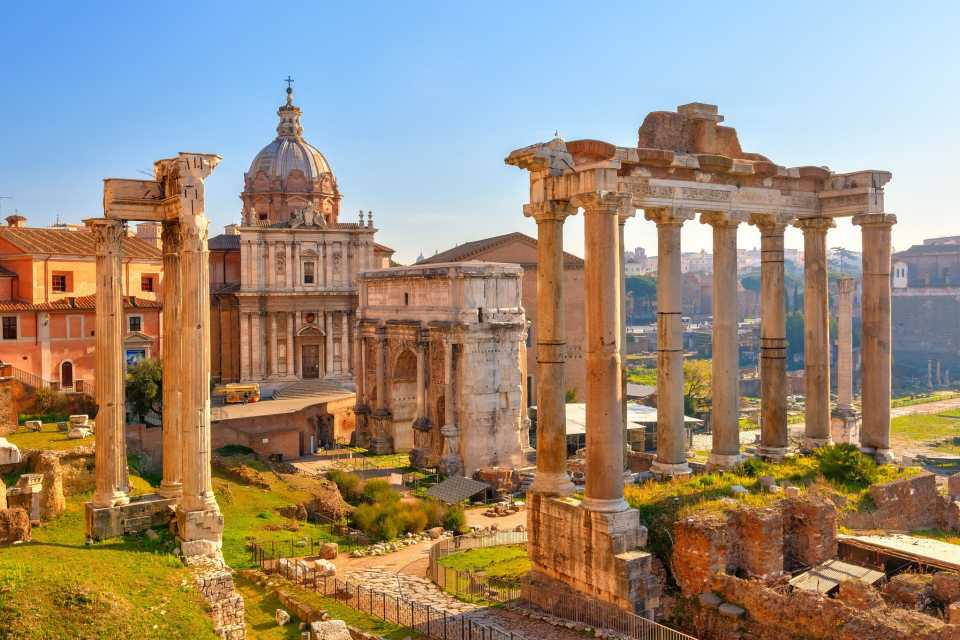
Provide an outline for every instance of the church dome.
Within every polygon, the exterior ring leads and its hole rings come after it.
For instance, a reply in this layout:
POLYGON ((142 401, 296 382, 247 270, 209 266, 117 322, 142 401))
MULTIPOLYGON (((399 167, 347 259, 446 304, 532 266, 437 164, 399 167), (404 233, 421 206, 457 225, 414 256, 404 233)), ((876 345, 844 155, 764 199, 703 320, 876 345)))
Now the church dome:
POLYGON ((288 87, 286 104, 280 107, 277 112, 280 119, 277 129, 277 137, 257 154, 251 164, 247 175, 252 178, 262 171, 270 178, 285 180, 293 171, 298 170, 310 181, 320 180, 325 174, 332 174, 332 170, 323 154, 303 138, 303 130, 300 122, 301 110, 292 103, 292 89, 288 87))

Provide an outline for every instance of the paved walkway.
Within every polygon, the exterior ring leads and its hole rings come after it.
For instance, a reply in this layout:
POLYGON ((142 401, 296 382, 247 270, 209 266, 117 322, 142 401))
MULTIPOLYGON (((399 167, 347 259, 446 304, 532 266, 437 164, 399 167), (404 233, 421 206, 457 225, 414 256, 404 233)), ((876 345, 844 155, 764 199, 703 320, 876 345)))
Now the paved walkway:
POLYGON ((348 574, 346 578, 361 585, 395 596, 401 596, 452 615, 461 615, 478 623, 498 628, 506 633, 512 633, 515 640, 583 640, 584 635, 575 631, 530 618, 499 607, 482 607, 457 600, 443 592, 427 578, 415 576, 401 575, 376 569, 369 569, 348 574))

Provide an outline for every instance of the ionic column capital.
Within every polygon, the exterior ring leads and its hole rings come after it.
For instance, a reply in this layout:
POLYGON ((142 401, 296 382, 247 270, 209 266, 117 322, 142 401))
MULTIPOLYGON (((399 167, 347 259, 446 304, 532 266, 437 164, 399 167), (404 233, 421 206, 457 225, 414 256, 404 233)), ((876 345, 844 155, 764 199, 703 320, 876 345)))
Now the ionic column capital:
POLYGON ((577 207, 573 205, 567 200, 550 200, 542 202, 523 204, 523 210, 524 216, 532 218, 538 223, 547 221, 563 223, 568 216, 575 215, 577 211, 577 207))
POLYGON ((836 227, 833 218, 823 217, 798 218, 792 225, 806 233, 826 233, 828 229, 836 227))
POLYGON ((676 207, 662 207, 658 208, 644 208, 644 216, 646 220, 654 222, 659 226, 665 226, 674 225, 679 226, 695 217, 695 212, 692 208, 676 207))
POLYGON ((700 223, 707 224, 715 228, 735 228, 742 222, 746 222, 746 214, 739 212, 707 211, 703 211, 700 215, 700 223))
POLYGON ((853 216, 852 221, 853 224, 865 227, 891 227, 898 222, 895 214, 881 213, 875 213, 873 214, 861 214, 853 216))

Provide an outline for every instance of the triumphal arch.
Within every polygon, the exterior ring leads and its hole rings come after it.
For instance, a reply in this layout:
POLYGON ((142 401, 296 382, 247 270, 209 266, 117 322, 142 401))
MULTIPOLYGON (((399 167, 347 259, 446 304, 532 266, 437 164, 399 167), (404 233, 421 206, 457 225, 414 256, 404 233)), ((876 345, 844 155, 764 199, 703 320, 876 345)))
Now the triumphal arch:
POLYGON ((218 155, 182 152, 176 157, 155 162, 155 180, 106 179, 104 187, 104 217, 85 221, 96 241, 96 399, 99 409, 96 419, 95 492, 86 507, 88 536, 97 540, 140 529, 168 520, 171 507, 175 508, 177 534, 184 557, 219 557, 223 524, 211 481, 209 287, 207 218, 204 207, 204 181, 221 161, 218 155), (121 239, 130 220, 162 223, 163 259, 162 366, 163 370, 162 481, 158 494, 130 498, 124 428, 125 420, 124 402, 126 366, 122 350, 123 328, 121 239))
POLYGON ((654 610, 657 597, 645 576, 650 558, 639 550, 646 538, 637 514, 624 500, 623 400, 621 346, 624 341, 622 258, 623 227, 639 208, 658 229, 658 278, 657 455, 651 471, 662 477, 690 473, 683 423, 680 233, 685 222, 698 218, 713 229, 713 441, 709 464, 726 469, 739 461, 737 304, 737 227, 746 222, 761 233, 761 357, 762 415, 761 455, 778 458, 787 451, 785 305, 783 251, 785 230, 792 225, 803 232, 805 264, 804 288, 806 392, 805 447, 828 444, 831 432, 827 234, 837 217, 852 217, 863 233, 862 447, 882 461, 889 461, 891 293, 889 275, 893 215, 884 211, 884 187, 892 174, 873 170, 837 174, 822 166, 783 167, 761 155, 742 151, 735 129, 723 126, 716 106, 692 102, 672 112, 651 112, 640 127, 636 147, 622 147, 596 140, 563 141, 559 137, 511 152, 505 162, 529 171, 530 196, 523 213, 537 222, 539 251, 537 345, 538 462, 529 513, 533 569, 528 596, 535 600, 570 588, 639 612, 654 610), (563 361, 562 227, 565 219, 583 208, 585 219, 587 347, 587 478, 583 503, 567 498, 574 491, 566 472, 563 361))

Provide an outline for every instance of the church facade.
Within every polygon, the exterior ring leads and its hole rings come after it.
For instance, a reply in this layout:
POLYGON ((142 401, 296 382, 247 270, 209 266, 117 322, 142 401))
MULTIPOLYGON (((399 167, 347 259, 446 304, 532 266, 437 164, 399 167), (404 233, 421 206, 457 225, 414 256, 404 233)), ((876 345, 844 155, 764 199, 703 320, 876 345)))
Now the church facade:
POLYGON ((361 212, 355 222, 340 221, 341 195, 336 178, 324 155, 303 138, 300 109, 293 104, 292 90, 288 88, 286 103, 278 109, 277 137, 256 155, 244 177, 241 224, 228 226, 223 234, 210 239, 212 377, 221 382, 260 382, 266 391, 302 379, 322 379, 347 383, 353 379, 353 345, 356 320, 358 273, 389 266, 392 250, 376 243, 373 214, 361 212))

